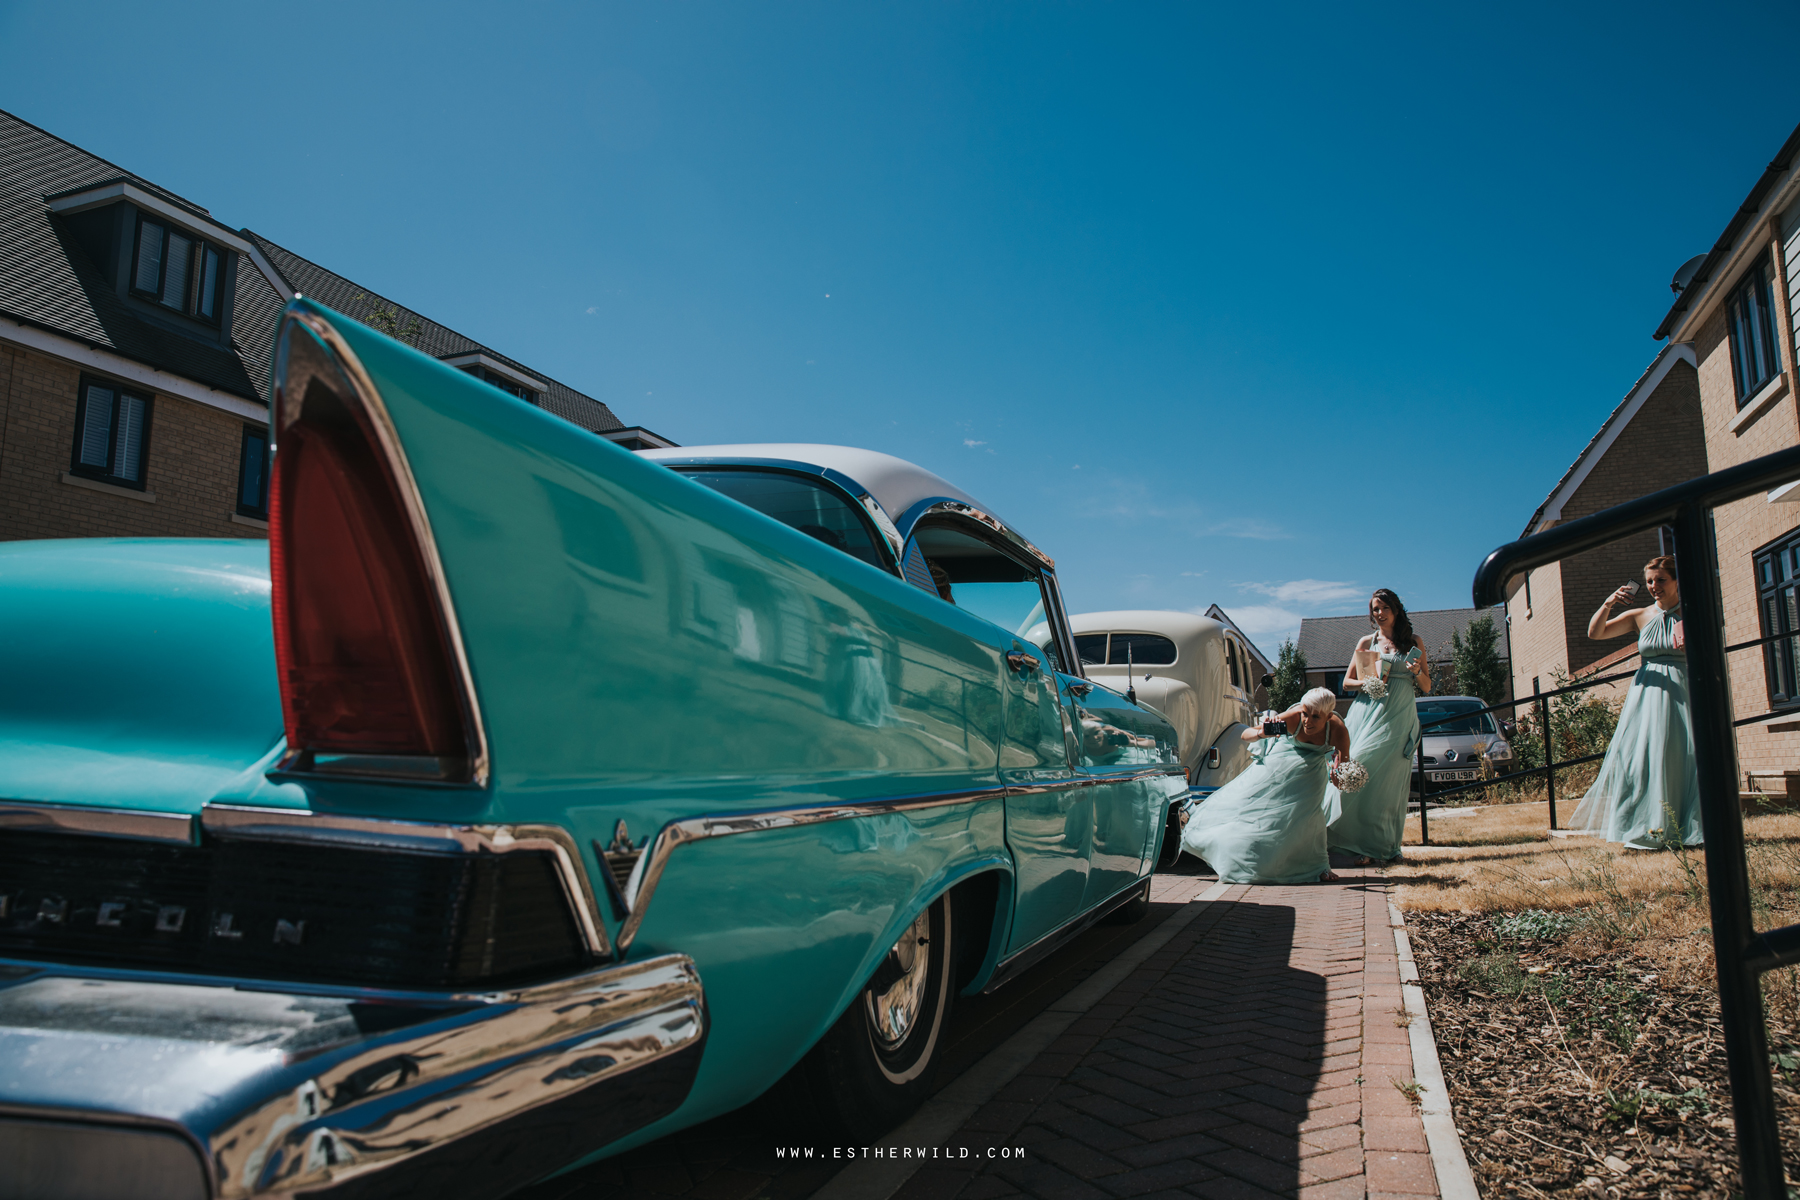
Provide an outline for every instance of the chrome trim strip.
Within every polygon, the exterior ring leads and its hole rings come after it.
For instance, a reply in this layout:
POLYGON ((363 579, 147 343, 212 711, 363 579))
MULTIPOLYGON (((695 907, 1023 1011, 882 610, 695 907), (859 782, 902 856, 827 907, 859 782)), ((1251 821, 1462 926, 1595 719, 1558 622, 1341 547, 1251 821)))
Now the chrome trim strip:
POLYGON ((970 519, 984 526, 1030 554, 1044 567, 1054 571, 1056 562, 1020 534, 995 517, 967 502, 948 498, 939 498, 917 501, 896 523, 910 541, 919 521, 928 516, 940 514, 952 514, 970 519))
POLYGON ((1113 774, 1088 774, 1072 776, 1068 778, 1038 782, 1008 784, 1007 791, 1019 794, 1039 794, 1068 789, 1114 783, 1127 783, 1168 776, 1180 776, 1185 778, 1185 769, 1177 764, 1127 773, 1113 774))
POLYGON ((1178 764, 1117 775, 1083 775, 1036 783, 1017 783, 960 792, 859 802, 838 803, 744 813, 708 814, 664 824, 639 859, 626 888, 627 915, 615 938, 619 957, 625 956, 643 921, 656 888, 674 850, 682 844, 722 836, 939 807, 1042 792, 1186 774, 1178 764))
POLYGON ((209 803, 202 808, 200 823, 209 835, 295 842, 327 842, 419 852, 475 854, 530 850, 550 853, 588 952, 599 957, 611 957, 612 949, 579 847, 566 829, 550 824, 491 825, 453 825, 319 813, 308 810, 264 808, 209 803))
POLYGON ((1009 788, 997 786, 969 791, 871 801, 839 803, 742 813, 709 814, 667 823, 658 831, 647 852, 641 856, 625 891, 629 912, 617 935, 618 954, 623 957, 638 932, 662 874, 676 846, 690 842, 731 835, 893 813, 908 812, 1004 797, 1009 788))
POLYGON ((425 566, 429 584, 436 593, 471 743, 469 768, 472 784, 485 788, 490 774, 489 745, 455 606, 420 491, 395 425, 375 385, 351 348, 323 316, 296 307, 303 302, 296 299, 285 308, 277 338, 276 393, 275 404, 283 426, 298 418, 305 393, 305 378, 288 379, 289 341, 296 326, 304 329, 320 343, 328 360, 338 369, 367 413, 395 477, 425 566))
POLYGON ((865 490, 858 495, 857 499, 877 527, 893 555, 897 571, 904 553, 904 541, 895 525, 877 499, 865 490))
POLYGON ((195 843, 195 818, 189 814, 155 811, 141 811, 34 803, 25 801, 0 801, 0 831, 64 832, 163 842, 190 844, 195 843))

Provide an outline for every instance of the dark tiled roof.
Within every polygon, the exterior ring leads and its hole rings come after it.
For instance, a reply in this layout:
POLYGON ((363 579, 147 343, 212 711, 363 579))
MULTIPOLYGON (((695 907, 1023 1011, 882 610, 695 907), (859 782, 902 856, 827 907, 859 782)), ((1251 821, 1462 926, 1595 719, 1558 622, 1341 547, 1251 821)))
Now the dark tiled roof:
POLYGON ((244 235, 255 243, 293 290, 365 323, 376 310, 393 310, 402 329, 418 324, 417 348, 435 357, 480 352, 532 378, 543 381, 548 389, 540 396, 541 407, 590 431, 621 429, 624 425, 606 405, 537 371, 358 284, 352 282, 246 229, 244 235))
POLYGON ((1204 615, 1211 619, 1217 620, 1227 625, 1235 631, 1247 649, 1256 656, 1259 663, 1265 667, 1265 673, 1274 670, 1276 664, 1267 658, 1249 637, 1225 611, 1216 604, 1212 604, 1204 615))
MULTIPOLYGON (((1334 670, 1347 667, 1358 640, 1372 630, 1366 613, 1347 616, 1303 619, 1297 647, 1311 670, 1334 670)), ((1424 643, 1431 660, 1449 659, 1452 632, 1461 632, 1470 624, 1484 616, 1492 618, 1498 628, 1505 622, 1503 609, 1470 609, 1412 611, 1408 613, 1416 634, 1424 643)), ((1502 661, 1509 659, 1506 639, 1502 636, 1496 646, 1502 661)))
MULTIPOLYGON (((183 337, 135 314, 107 282, 101 270, 51 214, 44 197, 123 180, 209 221, 204 209, 0 110, 0 312, 22 322, 48 329, 235 395, 262 400, 262 384, 231 351, 183 337)), ((268 286, 251 268, 251 285, 268 286)), ((246 286, 240 271, 240 296, 246 286)))

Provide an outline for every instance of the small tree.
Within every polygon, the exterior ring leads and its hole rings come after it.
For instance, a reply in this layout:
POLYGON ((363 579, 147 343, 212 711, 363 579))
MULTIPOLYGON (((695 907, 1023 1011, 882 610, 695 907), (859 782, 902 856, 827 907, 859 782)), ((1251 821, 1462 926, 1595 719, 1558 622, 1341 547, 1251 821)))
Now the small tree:
MULTIPOLYGON (((1617 727, 1620 702, 1606 700, 1588 693, 1572 692, 1551 699, 1548 703, 1556 757, 1559 762, 1605 752, 1617 727)), ((1528 769, 1546 765, 1537 705, 1533 704, 1521 710, 1517 736, 1509 740, 1519 756, 1519 767, 1528 769)), ((1573 682, 1565 672, 1557 668, 1551 671, 1552 690, 1559 690, 1573 682)))
POLYGON ((1462 694, 1480 697, 1488 704, 1498 704, 1506 698, 1507 673, 1496 649, 1499 635, 1491 617, 1484 616, 1466 626, 1466 631, 1452 631, 1451 659, 1456 683, 1462 694))
POLYGON ((1278 711, 1283 711, 1297 703, 1308 689, 1306 680, 1307 666, 1306 661, 1291 638, 1284 640, 1279 650, 1278 661, 1269 689, 1270 704, 1278 711))
MULTIPOLYGON (((416 317, 402 322, 399 311, 395 308, 376 305, 363 319, 364 323, 389 337, 416 348, 422 328, 416 317)), ((374 301, 365 293, 358 293, 355 301, 374 301)))

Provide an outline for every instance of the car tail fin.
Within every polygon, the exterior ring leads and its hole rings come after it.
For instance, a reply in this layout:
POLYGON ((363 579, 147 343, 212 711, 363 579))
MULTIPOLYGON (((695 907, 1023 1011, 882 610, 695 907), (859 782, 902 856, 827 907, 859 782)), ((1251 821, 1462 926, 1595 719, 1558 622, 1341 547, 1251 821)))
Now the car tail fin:
POLYGON ((288 747, 285 769, 485 784, 488 760, 468 666, 426 514, 409 465, 379 393, 343 338, 321 317, 295 305, 284 315, 278 337, 272 424, 276 449, 270 496, 271 574, 275 645, 288 747))

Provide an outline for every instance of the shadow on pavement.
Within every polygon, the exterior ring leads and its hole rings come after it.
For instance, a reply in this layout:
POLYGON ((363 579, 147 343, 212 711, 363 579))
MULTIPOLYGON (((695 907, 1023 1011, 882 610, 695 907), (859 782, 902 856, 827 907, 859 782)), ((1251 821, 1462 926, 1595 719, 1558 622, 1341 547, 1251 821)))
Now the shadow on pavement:
MULTIPOLYGON (((511 1200, 608 1200, 643 1197, 703 1197, 707 1200, 790 1200, 811 1195, 847 1163, 829 1158, 831 1147, 813 1146, 811 1158, 786 1158, 789 1146, 805 1147, 806 1139, 781 1128, 779 1117, 762 1111, 758 1102, 647 1145, 512 1194, 511 1200)), ((1083 933, 1063 951, 1031 969, 992 995, 961 997, 951 1017, 939 1079, 940 1087, 948 1084, 1045 1009, 1181 908, 1180 904, 1153 904, 1145 918, 1130 926, 1098 926, 1083 933)))

